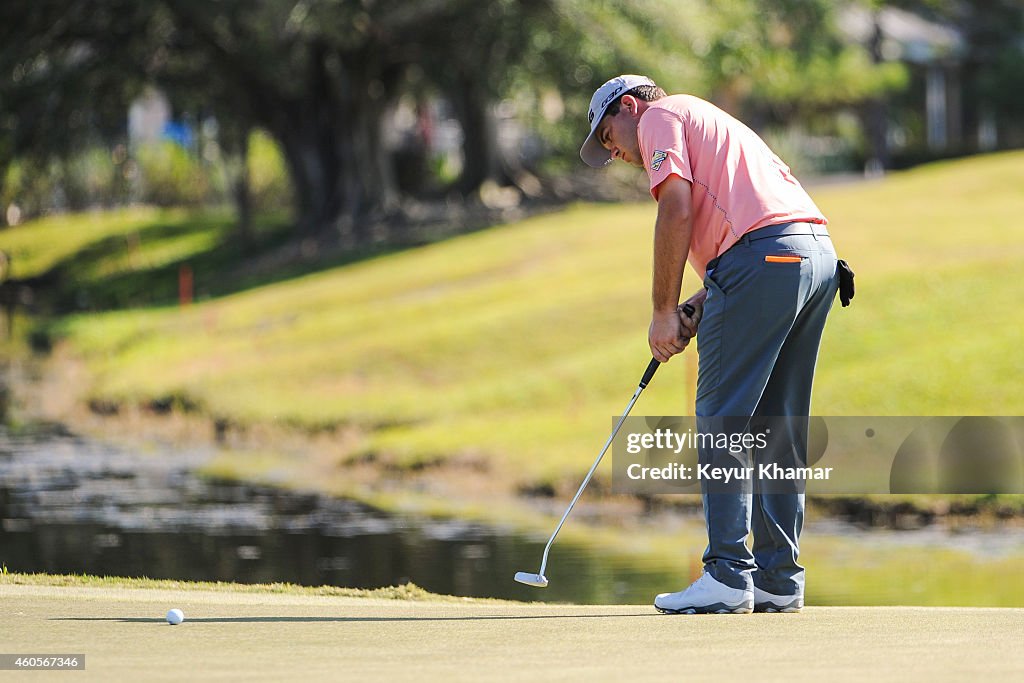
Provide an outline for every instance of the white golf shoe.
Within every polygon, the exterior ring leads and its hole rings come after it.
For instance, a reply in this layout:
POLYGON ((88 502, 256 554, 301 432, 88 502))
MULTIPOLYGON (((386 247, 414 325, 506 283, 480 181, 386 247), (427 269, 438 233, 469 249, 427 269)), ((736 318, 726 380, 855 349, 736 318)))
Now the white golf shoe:
POLYGON ((706 572, 684 591, 659 594, 654 601, 655 608, 664 613, 679 614, 705 614, 712 613, 723 614, 727 613, 740 614, 750 613, 754 605, 754 596, 752 591, 732 588, 721 583, 706 572))
POLYGON ((778 612, 785 613, 793 613, 800 612, 803 606, 803 595, 790 595, 786 596, 776 595, 760 589, 755 586, 753 591, 754 599, 754 611, 772 613, 778 612))

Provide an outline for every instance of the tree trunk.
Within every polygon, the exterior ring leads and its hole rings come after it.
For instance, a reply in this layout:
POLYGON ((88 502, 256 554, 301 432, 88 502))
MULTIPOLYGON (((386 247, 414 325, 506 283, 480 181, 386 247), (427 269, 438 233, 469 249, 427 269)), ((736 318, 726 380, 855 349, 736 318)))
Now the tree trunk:
POLYGON ((250 131, 247 127, 242 133, 239 142, 237 169, 232 183, 233 193, 238 215, 238 232, 241 242, 245 245, 252 243, 252 205, 249 166, 249 139, 250 131))
MULTIPOLYGON (((5 160, 0 162, 0 199, 4 196, 5 185, 9 163, 5 160)), ((7 219, 8 206, 4 202, 0 201, 0 228, 6 227, 8 226, 7 219)))
POLYGON ((335 60, 333 74, 326 64, 331 55, 321 51, 311 63, 313 71, 312 86, 302 98, 288 103, 283 114, 267 122, 268 129, 281 145, 294 187, 296 221, 302 233, 311 236, 347 238, 355 247, 364 244, 372 237, 367 230, 368 219, 385 215, 398 207, 397 185, 389 157, 382 146, 381 124, 384 112, 384 98, 364 95, 370 90, 357 72, 363 64, 359 62, 343 68, 335 60))
POLYGON ((457 185, 458 191, 466 197, 476 191, 488 180, 497 181, 500 177, 500 156, 498 147, 496 123, 490 109, 490 100, 483 88, 469 78, 463 78, 453 95, 456 113, 462 128, 463 167, 457 185))
POLYGON ((297 226, 302 234, 310 236, 322 233, 335 223, 342 212, 343 204, 338 188, 339 168, 340 163, 337 157, 337 148, 331 127, 322 128, 299 113, 296 123, 280 130, 271 131, 279 141, 288 167, 294 190, 294 215, 297 226))
POLYGON ((237 234, 242 244, 250 244, 252 239, 252 208, 249 169, 249 138, 252 126, 240 121, 224 117, 225 121, 221 122, 219 139, 223 151, 229 192, 235 204, 237 223, 237 234))
POLYGON ((339 182, 346 209, 341 217, 342 232, 349 232, 358 246, 374 240, 372 224, 397 211, 400 202, 396 176, 390 154, 383 146, 382 124, 387 111, 385 86, 378 80, 375 84, 367 74, 376 72, 372 64, 358 59, 356 66, 347 70, 342 81, 340 108, 344 125, 341 129, 339 158, 341 162, 339 182))

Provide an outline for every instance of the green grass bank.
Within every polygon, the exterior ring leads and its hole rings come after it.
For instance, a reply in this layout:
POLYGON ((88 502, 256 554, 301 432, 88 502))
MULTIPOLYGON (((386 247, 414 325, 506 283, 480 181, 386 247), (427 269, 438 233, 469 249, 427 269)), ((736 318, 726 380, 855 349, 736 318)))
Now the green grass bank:
MULTIPOLYGON (((653 203, 632 205, 586 205, 436 243, 216 296, 186 308, 156 305, 63 317, 55 331, 88 371, 77 388, 81 400, 109 406, 171 405, 235 425, 275 424, 306 431, 338 430, 338 461, 374 461, 401 468, 468 460, 523 485, 575 477, 623 405, 649 356, 646 340, 653 203)), ((874 181, 815 190, 839 251, 857 270, 858 295, 852 308, 834 310, 823 344, 813 411, 825 415, 1021 414, 1024 398, 1013 378, 1024 375, 1024 319, 1016 277, 1024 261, 1024 155, 1008 153, 932 165, 874 181)), ((120 213, 51 219, 0 232, 0 248, 12 253, 18 277, 43 275, 62 263, 74 286, 90 292, 113 286, 172 302, 179 264, 197 260, 197 290, 229 291, 222 274, 243 271, 210 265, 210 249, 224 259, 229 251, 226 220, 141 209, 120 213)), ((637 408, 637 414, 687 414, 685 361, 678 359, 661 371, 637 408)), ((683 282, 688 293, 700 285, 689 272, 683 282)))

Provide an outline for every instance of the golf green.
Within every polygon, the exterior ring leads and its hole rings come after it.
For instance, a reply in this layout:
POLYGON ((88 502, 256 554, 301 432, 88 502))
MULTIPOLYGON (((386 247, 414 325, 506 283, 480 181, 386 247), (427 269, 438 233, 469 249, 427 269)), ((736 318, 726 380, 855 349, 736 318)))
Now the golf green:
POLYGON ((1024 676, 1024 609, 881 607, 809 607, 799 615, 660 616, 649 606, 578 606, 453 599, 408 600, 239 592, 231 590, 193 590, 0 584, 1 650, 5 653, 86 654, 85 671, 2 674, 14 680, 412 680, 721 680, 741 673, 762 680, 813 681, 870 680, 1021 680, 1024 676), (173 628, 163 620, 168 608, 182 608, 186 622, 173 628))

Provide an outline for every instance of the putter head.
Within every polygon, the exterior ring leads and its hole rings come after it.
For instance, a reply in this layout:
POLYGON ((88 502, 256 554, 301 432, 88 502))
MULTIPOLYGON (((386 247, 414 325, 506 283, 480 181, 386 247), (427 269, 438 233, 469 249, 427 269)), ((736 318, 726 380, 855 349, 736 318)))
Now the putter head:
POLYGON ((515 581, 531 586, 541 588, 547 587, 548 583, 548 579, 540 574, 524 572, 517 572, 514 577, 515 581))

